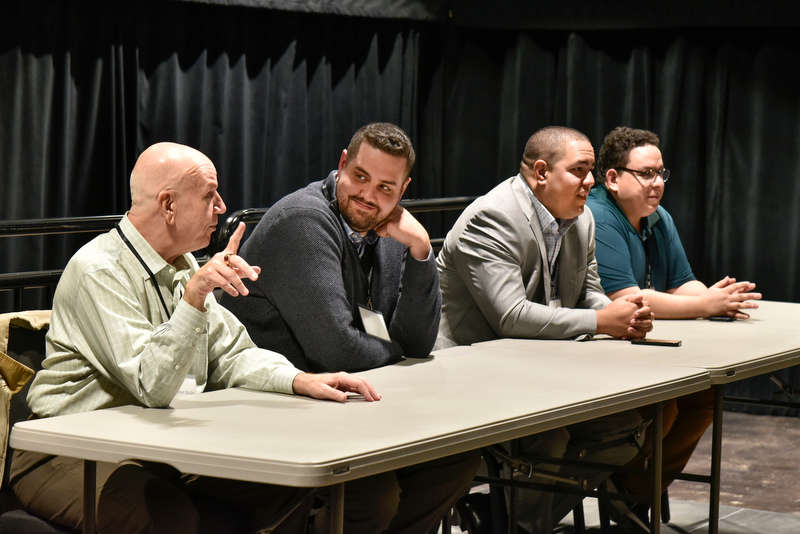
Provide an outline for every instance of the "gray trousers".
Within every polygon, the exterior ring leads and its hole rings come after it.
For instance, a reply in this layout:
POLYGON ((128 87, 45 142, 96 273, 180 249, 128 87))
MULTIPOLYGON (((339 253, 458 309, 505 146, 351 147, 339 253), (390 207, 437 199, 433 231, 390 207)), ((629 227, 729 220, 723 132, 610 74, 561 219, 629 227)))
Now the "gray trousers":
MULTIPOLYGON (((97 462, 97 494, 96 531, 101 534, 124 533, 176 534, 268 532, 286 534, 305 533, 314 491, 304 488, 292 488, 183 474, 168 465, 150 462, 127 461, 119 464, 97 462)), ((26 510, 38 516, 73 529, 82 529, 83 501, 83 461, 72 458, 46 455, 25 451, 15 451, 12 462, 10 481, 16 495, 26 510)))

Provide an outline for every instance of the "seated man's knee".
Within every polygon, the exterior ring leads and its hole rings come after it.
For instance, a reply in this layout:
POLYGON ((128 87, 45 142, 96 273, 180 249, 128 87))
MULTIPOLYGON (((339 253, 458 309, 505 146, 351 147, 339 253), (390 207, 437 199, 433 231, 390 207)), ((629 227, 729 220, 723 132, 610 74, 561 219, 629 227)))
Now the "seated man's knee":
POLYGON ((566 453, 570 435, 566 428, 562 427, 517 439, 516 445, 518 454, 522 456, 527 455, 545 456, 556 458, 562 458, 566 453))
MULTIPOLYGON (((400 501, 401 490, 394 471, 345 482, 345 488, 344 531, 350 533, 367 533, 383 532, 389 525, 397 513, 400 501)), ((331 502, 329 489, 325 488, 320 491, 318 495, 325 505, 315 518, 314 524, 315 534, 323 534, 329 532, 330 507, 331 502)))
POLYGON ((98 530, 105 534, 146 532, 156 534, 193 534, 199 531, 200 516, 190 498, 176 485, 151 473, 136 464, 127 464, 114 471, 104 484, 99 497, 97 515, 98 530))
POLYGON ((642 423, 641 414, 633 409, 568 426, 570 437, 568 457, 620 465, 627 463, 635 457, 643 440, 642 423))

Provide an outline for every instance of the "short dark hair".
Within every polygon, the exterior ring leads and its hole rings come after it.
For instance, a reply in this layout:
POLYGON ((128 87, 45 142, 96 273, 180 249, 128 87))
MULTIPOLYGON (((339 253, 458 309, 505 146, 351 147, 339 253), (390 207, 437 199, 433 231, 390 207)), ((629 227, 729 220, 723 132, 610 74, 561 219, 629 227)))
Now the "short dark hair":
POLYGON ((527 140, 523 154, 522 163, 532 169, 534 162, 540 159, 545 161, 551 167, 555 165, 565 154, 565 145, 570 142, 579 141, 583 141, 590 142, 587 136, 581 132, 572 128, 560 126, 548 126, 537 131, 527 140))
POLYGON ((659 137, 651 131, 626 127, 617 127, 606 136, 598 158, 598 172, 595 177, 598 183, 605 183, 606 174, 608 170, 626 166, 632 149, 650 145, 659 147, 659 137))
POLYGON ((353 136, 347 149, 346 164, 357 155, 363 140, 371 146, 390 155, 403 157, 407 160, 406 171, 406 177, 409 176, 415 162, 415 152, 409 136, 399 127, 390 123, 375 122, 361 127, 353 136))

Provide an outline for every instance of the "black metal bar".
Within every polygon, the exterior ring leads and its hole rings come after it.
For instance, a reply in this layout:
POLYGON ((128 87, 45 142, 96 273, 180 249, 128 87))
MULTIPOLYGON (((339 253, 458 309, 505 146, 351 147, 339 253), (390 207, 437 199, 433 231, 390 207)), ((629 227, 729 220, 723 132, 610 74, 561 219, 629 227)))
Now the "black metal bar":
POLYGON ((474 201, 477 197, 446 197, 444 198, 422 199, 411 199, 402 201, 399 203, 412 213, 420 213, 436 211, 443 211, 462 210, 474 201))
POLYGON ((618 500, 630 503, 637 503, 650 504, 651 496, 629 494, 624 494, 597 489, 591 489, 585 488, 579 485, 569 485, 533 482, 526 480, 480 475, 476 475, 473 479, 474 482, 483 483, 500 486, 506 486, 512 488, 522 488, 554 493, 558 493, 598 498, 618 500))
MULTIPOLYGON (((214 234, 210 246, 206 249, 209 256, 223 250, 233 232, 241 222, 248 224, 258 222, 268 210, 269 206, 260 208, 247 208, 231 213, 214 234)), ((404 200, 399 203, 412 213, 420 213, 442 211, 463 210, 477 197, 447 197, 445 198, 421 199, 404 200)), ((432 240, 432 245, 435 251, 440 250, 443 239, 432 240)))
POLYGON ((0 237, 13 237, 51 235, 96 232, 102 232, 112 229, 121 219, 122 215, 79 217, 44 219, 37 219, 10 221, 0 221, 0 237))
POLYGON ((38 271, 11 273, 0 274, 0 289, 9 289, 26 288, 43 287, 55 285, 61 277, 63 270, 46 270, 44 271, 38 271))
MULTIPOLYGON (((23 237, 86 233, 100 233, 112 229, 121 219, 122 215, 78 217, 8 221, 0 221, 0 237, 23 237)), ((0 290, 14 290, 14 304, 17 309, 23 309, 23 294, 25 289, 43 287, 52 290, 57 284, 64 270, 44 270, 39 271, 8 273, 0 274, 0 290)), ((205 251, 205 258, 197 258, 202 264, 204 259, 223 249, 239 222, 257 223, 269 208, 249 208, 234 212, 222 223, 212 237, 211 243, 205 251)), ((448 198, 414 199, 401 201, 402 205, 412 213, 418 213, 455 210, 462 210, 473 201, 476 197, 448 197, 448 198)), ((430 240, 435 253, 443 246, 444 238, 435 238, 430 240)))
POLYGON ((744 404, 763 406, 779 408, 800 409, 800 403, 784 401, 775 401, 760 399, 754 399, 735 397, 729 397, 727 396, 722 400, 727 403, 744 404))

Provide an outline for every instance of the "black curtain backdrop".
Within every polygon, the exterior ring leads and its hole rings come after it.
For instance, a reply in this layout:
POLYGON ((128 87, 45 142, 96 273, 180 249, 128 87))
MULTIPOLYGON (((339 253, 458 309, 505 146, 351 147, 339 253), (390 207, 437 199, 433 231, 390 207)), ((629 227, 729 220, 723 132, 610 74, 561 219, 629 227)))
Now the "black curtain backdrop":
MULTIPOLYGON (((535 129, 555 123, 583 130, 599 148, 606 133, 620 124, 653 130, 661 137, 665 163, 672 171, 664 203, 674 216, 697 277, 709 284, 727 275, 755 281, 766 299, 800 301, 798 278, 800 215, 800 99, 796 83, 800 52, 796 36, 800 9, 787 2, 730 2, 723 11, 702 2, 655 3, 622 1, 613 11, 597 10, 606 3, 565 2, 391 1, 310 1, 2 0, 0 8, 0 218, 8 220, 124 213, 129 204, 128 175, 139 152, 156 141, 170 140, 194 146, 209 155, 218 167, 222 194, 230 212, 241 208, 265 206, 331 170, 356 127, 378 119, 397 123, 412 135, 419 156, 407 198, 481 194, 517 171, 524 142, 535 129)), ((0 238, 0 273, 61 267, 87 236, 39 239, 0 238)), ((426 216, 423 220, 433 236, 444 236, 452 216, 426 216)))

